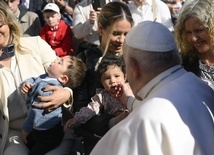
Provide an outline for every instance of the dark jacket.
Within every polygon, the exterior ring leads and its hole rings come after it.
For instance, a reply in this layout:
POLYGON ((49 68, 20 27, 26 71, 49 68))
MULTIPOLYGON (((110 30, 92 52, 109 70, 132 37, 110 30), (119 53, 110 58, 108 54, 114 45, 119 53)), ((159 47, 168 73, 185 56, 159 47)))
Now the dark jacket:
MULTIPOLYGON (((90 101, 91 103, 91 99, 96 93, 96 89, 99 88, 103 88, 103 87, 99 81, 95 69, 95 67, 99 59, 102 55, 101 51, 97 45, 92 45, 88 43, 84 43, 83 47, 85 45, 87 46, 82 48, 77 52, 77 57, 81 59, 86 65, 87 66, 87 70, 85 78, 81 86, 73 90, 74 103, 73 104, 74 112, 79 111, 81 107, 87 106, 90 101)), ((108 121, 114 116, 109 114, 104 114, 103 111, 100 111, 100 114, 93 117, 84 124, 78 127, 75 131, 76 134, 84 138, 84 143, 85 155, 89 154, 100 138, 97 137, 103 137, 102 136, 109 130, 108 121)))
POLYGON ((89 48, 78 53, 77 57, 81 59, 86 65, 87 69, 86 75, 83 82, 82 83, 78 88, 74 89, 74 112, 79 111, 80 108, 84 106, 87 106, 90 101, 91 101, 91 97, 93 97, 94 96, 96 92, 96 88, 103 88, 101 84, 100 83, 95 71, 95 67, 98 60, 102 55, 102 53, 98 47, 97 45, 90 47, 89 48))
POLYGON ((197 55, 195 55, 191 53, 189 54, 185 54, 187 55, 181 54, 182 60, 182 65, 184 68, 185 69, 190 72, 192 72, 199 77, 202 75, 200 75, 199 62, 199 57, 198 59, 197 55))

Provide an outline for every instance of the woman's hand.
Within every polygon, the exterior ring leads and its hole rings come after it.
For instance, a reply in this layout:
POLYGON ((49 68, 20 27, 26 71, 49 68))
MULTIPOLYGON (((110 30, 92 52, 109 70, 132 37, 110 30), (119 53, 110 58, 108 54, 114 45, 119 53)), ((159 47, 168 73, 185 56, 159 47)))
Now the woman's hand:
POLYGON ((73 119, 69 119, 64 126, 64 131, 66 131, 71 127, 77 124, 77 119, 75 118, 71 118, 73 119))
POLYGON ((43 102, 45 103, 33 104, 34 107, 41 109, 45 109, 49 112, 50 112, 61 106, 61 105, 67 101, 68 101, 71 96, 71 94, 69 90, 61 88, 57 86, 50 86, 46 87, 43 91, 53 91, 53 93, 49 96, 38 96, 38 99, 42 102, 43 102))

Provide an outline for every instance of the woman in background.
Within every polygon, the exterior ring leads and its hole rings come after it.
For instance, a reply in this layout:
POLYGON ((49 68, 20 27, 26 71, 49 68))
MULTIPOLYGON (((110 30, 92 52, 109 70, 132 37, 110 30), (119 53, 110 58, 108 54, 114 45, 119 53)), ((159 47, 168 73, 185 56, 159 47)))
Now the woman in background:
POLYGON ((178 44, 183 61, 183 65, 185 69, 192 72, 198 76, 210 86, 214 91, 214 10, 212 9, 214 6, 214 1, 206 0, 201 1, 197 0, 193 1, 187 3, 183 8, 180 14, 175 27, 175 34, 176 40, 178 44))

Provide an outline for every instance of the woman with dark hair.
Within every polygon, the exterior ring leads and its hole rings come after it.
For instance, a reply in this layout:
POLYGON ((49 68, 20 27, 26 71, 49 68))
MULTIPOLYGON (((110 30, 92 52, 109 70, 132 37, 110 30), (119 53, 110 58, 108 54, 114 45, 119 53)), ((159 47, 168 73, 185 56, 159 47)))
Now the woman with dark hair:
MULTIPOLYGON (((97 88, 103 88, 99 81, 97 77, 96 70, 99 63, 103 57, 107 55, 111 55, 122 56, 123 52, 122 53, 122 48, 126 35, 129 31, 133 25, 133 20, 130 12, 128 7, 124 3, 120 2, 110 2, 104 6, 100 12, 98 19, 98 28, 100 40, 100 45, 97 47, 92 47, 84 51, 80 52, 77 56, 83 60, 86 64, 87 68, 87 73, 84 81, 81 86, 74 91, 74 111, 78 112, 81 107, 86 106, 91 102, 91 97, 95 95, 97 88)), ((95 116, 88 121, 83 125, 76 130, 79 135, 84 137, 85 151, 88 155, 99 139, 98 137, 102 137, 109 129, 108 122, 112 117, 111 115, 102 114, 100 111, 100 114, 95 116), (95 138, 94 135, 98 135, 95 138), (87 132, 89 134, 84 134, 87 132)))
MULTIPOLYGON (((91 101, 91 97, 93 97, 96 93, 96 89, 103 88, 97 76, 96 70, 100 61, 107 55, 122 56, 122 48, 126 35, 129 31, 133 25, 133 20, 130 12, 128 7, 122 2, 110 2, 104 6, 100 12, 98 20, 98 27, 100 42, 100 46, 93 46, 89 47, 85 50, 80 51, 77 55, 86 65, 87 69, 85 78, 83 82, 80 86, 73 90, 73 100, 74 98, 73 107, 73 113, 78 112, 82 107, 86 107, 91 101)), ((88 155, 101 137, 110 129, 109 121, 113 116, 108 114, 104 114, 102 110, 100 113, 89 120, 84 124, 80 126, 74 128, 75 132, 79 137, 83 137, 84 145, 84 154, 88 155)), ((73 133, 73 128, 68 127, 68 129, 65 133, 65 137, 59 146, 55 149, 47 153, 46 155, 50 155, 55 154, 61 155, 69 152, 75 151, 74 144, 73 146, 74 141, 72 137, 73 133)), ((73 115, 67 111, 66 114, 66 120, 73 117, 73 115)))

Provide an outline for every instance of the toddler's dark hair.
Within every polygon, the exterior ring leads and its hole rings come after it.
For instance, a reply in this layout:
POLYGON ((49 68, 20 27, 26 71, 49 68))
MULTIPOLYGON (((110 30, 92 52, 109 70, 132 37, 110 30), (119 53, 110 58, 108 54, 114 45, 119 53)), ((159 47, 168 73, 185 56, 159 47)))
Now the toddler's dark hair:
POLYGON ((98 64, 97 75, 99 80, 101 80, 102 73, 103 73, 107 70, 110 65, 114 65, 120 67, 122 71, 124 74, 125 75, 126 75, 125 64, 123 58, 118 56, 105 56, 101 61, 99 65, 98 64))

